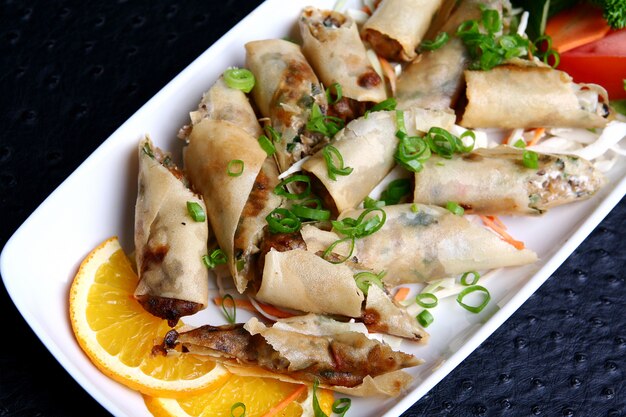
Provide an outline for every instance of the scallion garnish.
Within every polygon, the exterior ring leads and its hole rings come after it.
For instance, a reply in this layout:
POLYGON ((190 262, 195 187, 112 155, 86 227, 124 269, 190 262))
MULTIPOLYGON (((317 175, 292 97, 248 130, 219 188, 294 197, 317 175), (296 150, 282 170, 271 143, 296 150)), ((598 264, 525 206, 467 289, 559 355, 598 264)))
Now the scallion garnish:
POLYGON ((241 176, 244 170, 244 161, 238 159, 234 159, 234 160, 229 161, 227 167, 227 174, 232 177, 237 177, 241 176))
POLYGON ((462 307, 471 312, 477 314, 483 310, 490 300, 490 294, 488 290, 484 287, 478 285, 474 285, 466 288, 459 293, 457 297, 457 301, 462 307), (483 293, 484 295, 482 302, 476 306, 472 306, 467 304, 463 302, 464 298, 469 294, 477 291, 483 293))
POLYGON ((241 68, 229 68, 223 74, 225 83, 231 88, 240 90, 246 93, 249 93, 255 85, 255 78, 251 71, 241 68))
POLYGON ((311 193, 311 187, 310 178, 305 175, 294 175, 283 180, 274 188, 273 192, 278 195, 290 200, 295 200, 302 199, 308 197, 311 193), (306 188, 302 192, 298 193, 292 193, 287 190, 287 185, 291 183, 302 183, 306 184, 306 188))
POLYGON ((236 402, 238 403, 233 404, 231 408, 231 417, 245 417, 246 415, 246 408, 245 404, 241 402, 236 402), (235 414, 236 410, 241 410, 240 414, 235 414))
POLYGON ((413 213, 418 213, 419 211, 419 206, 415 203, 413 203, 410 208, 413 213))
POLYGON ((517 148, 524 149, 526 146, 526 142, 522 139, 520 138, 512 145, 517 148))
POLYGON ((155 158, 154 153, 148 141, 146 141, 143 146, 142 151, 148 156, 153 159, 155 158))
POLYGON ((209 254, 202 257, 203 262, 207 268, 212 269, 218 265, 227 263, 227 255, 219 248, 214 250, 209 254))
POLYGON ((386 205, 385 201, 379 200, 374 199, 368 196, 364 199, 363 203, 363 207, 366 209, 371 208, 380 208, 385 206, 386 205))
POLYGON ((381 208, 368 208, 362 212, 360 216, 356 219, 348 217, 341 220, 336 220, 331 222, 333 226, 334 230, 348 237, 361 238, 372 234, 379 230, 384 224, 386 220, 386 212, 381 208), (370 217, 366 220, 365 217, 374 211, 380 211, 382 214, 381 218, 377 215, 370 217))
POLYGON ((340 417, 344 417, 348 410, 350 409, 351 405, 351 399, 349 398, 344 397, 336 400, 332 405, 332 412, 336 414, 340 417))
MULTIPOLYGON (((401 133, 406 135, 407 133, 405 125, 404 116, 404 112, 401 110, 396 110, 395 115, 396 124, 398 132, 402 132, 401 133)), ((397 132, 396 136, 400 137, 397 132)))
POLYGON ((368 294, 368 290, 371 285, 375 285, 380 288, 383 289, 382 276, 384 275, 384 271, 378 274, 371 273, 373 272, 363 271, 365 272, 360 272, 354 275, 357 287, 366 295, 368 294))
POLYGON ((403 197, 411 193, 411 180, 402 178, 390 182, 386 189, 382 192, 381 196, 381 200, 384 201, 385 205, 393 205, 398 204, 403 197))
POLYGON ((388 111, 395 110, 395 109, 397 105, 397 101, 395 98, 391 97, 378 103, 373 106, 367 111, 365 112, 364 116, 365 120, 371 112, 384 111, 388 111))
POLYGON ((474 148, 476 140, 476 137, 474 132, 469 130, 467 130, 461 134, 456 140, 457 148, 458 151, 462 153, 466 153, 471 152, 474 148), (465 142, 462 140, 467 137, 471 138, 472 141, 470 145, 465 145, 465 142))
POLYGON ((464 213, 464 209, 458 203, 450 201, 449 200, 446 204, 446 209, 450 211, 452 213, 458 216, 462 216, 464 213))
POLYGON ((291 208, 292 213, 300 218, 314 220, 318 221, 329 220, 331 215, 330 211, 325 209, 316 208, 312 208, 307 206, 303 204, 304 205, 293 205, 291 208))
POLYGON ((431 150, 428 144, 423 138, 416 136, 409 136, 399 131, 395 134, 400 138, 394 158, 398 164, 402 166, 406 169, 413 172, 420 172, 423 168, 423 164, 431 155, 431 150))
POLYGON ((422 50, 430 51, 438 49, 445 45, 449 41, 449 36, 447 32, 440 32, 434 40, 426 40, 422 41, 419 47, 422 50))
POLYGON ((437 306, 438 304, 438 300, 437 296, 431 293, 421 293, 416 296, 416 303, 420 306, 424 308, 433 308, 437 306))
POLYGON ((317 395, 317 391, 319 384, 319 380, 315 379, 313 386, 312 403, 312 407, 314 412, 314 416, 317 417, 328 417, 321 408, 317 395))
POLYGON ((282 137, 280 133, 275 130, 272 126, 268 125, 267 124, 264 128, 264 129, 267 134, 268 138, 270 139, 272 143, 279 143, 282 141, 282 137))
POLYGON ((500 13, 497 10, 485 8, 482 13, 482 26, 486 29, 488 33, 493 34, 501 31, 502 27, 502 22, 500 17, 500 13))
POLYGON ((293 233, 299 231, 302 223, 297 216, 288 209, 279 207, 273 210, 266 218, 266 219, 270 233, 293 233))
POLYGON ((335 264, 339 264, 344 262, 349 259, 354 251, 355 243, 355 237, 345 237, 347 238, 340 239, 334 242, 323 252, 322 257, 324 259, 331 263, 335 264), (345 242, 350 242, 350 248, 348 253, 345 257, 336 259, 330 255, 335 253, 333 251, 336 246, 345 242))
POLYGON ((353 168, 344 166, 344 161, 342 156, 338 149, 332 145, 329 144, 324 147, 322 151, 322 154, 327 166, 328 177, 332 180, 337 180, 336 175, 346 176, 350 174, 353 170, 353 168))
POLYGON ((276 151, 276 149, 272 142, 270 140, 266 135, 260 135, 258 139, 259 144, 264 151, 265 151, 268 156, 272 156, 276 151))
POLYGON ((187 206, 187 210, 191 218, 196 222, 203 222, 206 220, 206 216, 205 212, 202 207, 198 202, 191 201, 187 201, 186 206, 187 206))
POLYGON ((480 274, 478 272, 474 271, 470 271, 463 274, 462 275, 460 281, 463 286, 469 286, 474 285, 478 282, 480 278, 480 274), (468 283, 467 278, 471 275, 472 277, 472 281, 468 283))
POLYGON ((560 57, 559 52, 552 48, 552 38, 548 35, 544 35, 539 37, 535 40, 534 45, 535 55, 539 57, 545 64, 549 65, 553 68, 557 68, 560 62, 560 57), (552 57, 553 62, 550 62, 552 57))
POLYGON ((539 165, 538 162, 538 155, 535 151, 525 150, 522 157, 523 161, 523 165, 527 168, 533 169, 537 169, 539 165))
POLYGON ((432 127, 426 135, 426 139, 431 150, 440 156, 450 160, 457 149, 458 142, 461 140, 446 130, 438 127, 432 127))
POLYGON ((434 320, 434 318, 432 314, 427 310, 423 310, 421 313, 416 316, 416 318, 418 322, 422 327, 427 328, 434 320))
POLYGON ((320 133, 327 137, 331 138, 334 137, 336 133, 344 127, 345 123, 341 118, 322 114, 321 110, 318 104, 316 103, 312 105, 310 117, 306 124, 306 129, 311 132, 315 132, 320 133))
POLYGON ((341 100, 343 96, 342 95, 342 88, 340 84, 338 83, 333 83, 332 85, 325 90, 326 95, 328 103, 332 105, 335 104, 341 100), (331 91, 333 88, 335 93, 334 96, 334 100, 331 91))
POLYGON ((236 305, 234 299, 231 294, 227 294, 222 298, 222 302, 221 304, 224 315, 225 316, 228 323, 233 324, 236 322, 236 305), (231 306, 232 306, 232 310, 228 311, 226 304, 226 300, 230 300, 231 306))

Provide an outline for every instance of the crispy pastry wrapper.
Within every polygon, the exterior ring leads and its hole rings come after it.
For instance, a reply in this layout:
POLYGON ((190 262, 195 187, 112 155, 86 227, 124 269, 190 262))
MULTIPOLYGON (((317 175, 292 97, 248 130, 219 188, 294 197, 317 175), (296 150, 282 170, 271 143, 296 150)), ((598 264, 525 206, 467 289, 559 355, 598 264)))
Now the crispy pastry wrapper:
POLYGON ((207 254, 208 227, 207 222, 195 222, 188 213, 187 202, 196 202, 206 213, 206 208, 202 199, 183 184, 181 178, 177 177, 156 158, 161 151, 154 147, 148 137, 139 142, 138 150, 139 162, 138 193, 135 209, 135 243, 137 267, 140 279, 134 294, 151 313, 175 323, 183 315, 192 314, 206 306, 208 301, 208 271, 202 262, 202 257, 207 254))
MULTIPOLYGON (((481 270, 528 264, 537 260, 536 254, 528 249, 518 250, 490 231, 469 221, 462 216, 458 216, 441 207, 416 204, 416 212, 410 203, 383 207, 387 217, 385 223, 381 229, 371 235, 356 240, 356 247, 358 254, 356 262, 363 267, 376 271, 387 271, 383 280, 386 285, 394 286, 404 283, 423 282, 476 270, 481 270)), ((363 210, 350 210, 341 214, 340 219, 348 217, 357 218, 363 210)))
POLYGON ((194 187, 202 193, 206 203, 208 216, 220 247, 226 253, 231 274, 234 278, 238 291, 243 292, 247 284, 246 276, 238 273, 234 251, 235 237, 241 217, 256 180, 267 156, 258 144, 256 139, 239 127, 230 122, 219 120, 203 119, 194 126, 189 138, 189 143, 184 152, 185 168, 194 187), (234 160, 242 160, 244 165, 243 172, 238 176, 228 175, 228 164, 234 160))
POLYGON ((275 157, 281 171, 284 171, 295 162, 314 152, 325 140, 323 135, 306 131, 306 124, 310 117, 312 107, 314 103, 318 104, 322 112, 326 111, 327 105, 325 93, 314 72, 297 44, 281 39, 270 39, 249 42, 245 45, 246 53, 246 66, 255 75, 256 83, 251 93, 256 105, 263 116, 271 119, 271 125, 281 136, 281 142, 275 143, 276 149, 275 157))
POLYGON ((449 41, 440 48, 433 51, 426 51, 405 67, 398 79, 396 93, 398 109, 407 109, 413 107, 422 107, 434 109, 446 109, 454 106, 464 86, 464 70, 469 63, 469 56, 462 40, 454 35, 458 27, 463 21, 480 19, 482 12, 480 6, 484 6, 491 9, 502 10, 501 0, 465 0, 458 3, 457 7, 453 9, 449 18, 441 28, 442 32, 448 33, 449 41))
POLYGON ((365 316, 373 315, 380 320, 368 325, 372 330, 414 340, 418 340, 421 343, 428 343, 429 334, 420 326, 415 318, 410 316, 405 309, 396 305, 391 297, 382 289, 375 285, 371 285, 368 289, 365 308, 365 316))
POLYGON ((385 0, 378 7, 362 28, 362 34, 365 40, 370 43, 377 54, 393 61, 412 61, 416 56, 416 49, 430 26, 432 18, 442 4, 442 0, 385 0))
POLYGON ((541 214, 553 207, 589 198, 606 183, 606 178, 590 163, 582 158, 575 156, 540 154, 538 160, 539 166, 535 169, 525 167, 523 163, 523 150, 515 148, 503 146, 491 149, 478 149, 469 154, 457 155, 448 160, 435 156, 426 161, 423 170, 415 175, 414 202, 444 206, 449 201, 453 201, 475 214, 496 215, 534 215, 541 214))
MULTIPOLYGON (((398 130, 395 111, 381 111, 368 114, 368 118, 362 117, 352 121, 341 131, 336 135, 331 144, 340 152, 344 161, 344 166, 353 168, 352 172, 345 176, 338 176, 333 181, 328 175, 328 169, 322 151, 317 152, 302 165, 303 170, 315 176, 322 184, 333 200, 339 213, 357 206, 371 191, 391 170, 395 164, 394 155, 396 151, 398 140, 394 133, 398 130)), ((444 110, 431 110, 419 108, 413 108, 404 112, 404 122, 409 135, 423 134, 434 126, 449 129, 454 123, 455 117, 452 112, 444 110)))
POLYGON ((315 70, 324 85, 328 87, 335 83, 340 83, 343 96, 362 102, 379 102, 385 100, 387 96, 383 82, 372 66, 367 56, 366 50, 361 40, 356 23, 351 17, 335 11, 317 9, 313 7, 306 7, 301 15, 299 22, 300 30, 303 40, 302 51, 315 70))
POLYGON ((566 73, 532 61, 515 59, 504 65, 499 66, 487 71, 464 71, 467 87, 466 94, 468 102, 460 122, 462 126, 473 128, 489 127, 508 128, 559 127, 586 128, 604 127, 606 124, 604 104, 600 102, 599 96, 607 97, 605 89, 598 86, 583 86, 575 84, 570 76, 566 73))

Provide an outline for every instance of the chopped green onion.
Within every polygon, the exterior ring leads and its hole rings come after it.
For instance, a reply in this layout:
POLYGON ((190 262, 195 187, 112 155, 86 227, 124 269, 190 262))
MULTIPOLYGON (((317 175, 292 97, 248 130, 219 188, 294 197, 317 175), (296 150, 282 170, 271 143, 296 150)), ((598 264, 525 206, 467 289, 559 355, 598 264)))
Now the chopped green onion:
POLYGON ((431 293, 421 293, 416 296, 416 303, 420 306, 424 308, 433 308, 437 306, 438 304, 438 300, 437 296, 431 293))
POLYGON ((484 287, 478 285, 474 285, 466 288, 458 294, 457 298, 457 302, 464 308, 469 311, 476 314, 481 312, 485 307, 491 299, 489 291, 484 287), (467 295, 477 291, 482 292, 484 295, 483 301, 479 305, 475 306, 468 305, 463 302, 464 299, 467 295))
POLYGON ((153 151, 147 139, 143 146, 142 151, 148 156, 153 159, 155 158, 154 152, 153 151))
POLYGON ((418 213, 419 211, 419 206, 415 203, 413 203, 410 208, 413 213, 418 213))
POLYGON ((557 68, 560 63, 560 55, 558 51, 554 49, 551 49, 547 51, 547 52, 543 54, 543 58, 542 59, 544 63, 552 67, 553 68, 557 68))
POLYGON ((368 294, 368 290, 371 285, 375 285, 382 289, 383 288, 382 277, 383 273, 377 274, 370 272, 365 271, 357 273, 354 277, 356 282, 357 287, 366 295, 368 294))
POLYGON ((450 201, 449 200, 446 204, 446 209, 458 216, 462 216, 464 213, 464 209, 458 203, 450 201))
POLYGON ((414 172, 420 172, 423 168, 423 164, 431 155, 431 150, 428 144, 423 138, 416 136, 408 136, 399 131, 395 133, 400 139, 394 157, 397 163, 401 165, 408 170, 414 172))
POLYGON ((218 265, 227 263, 227 257, 225 253, 220 249, 215 249, 208 255, 204 255, 202 258, 203 262, 207 268, 212 269, 218 265))
POLYGON ((301 218, 306 219, 321 221, 330 219, 331 214, 329 210, 308 207, 304 205, 293 205, 291 208, 292 213, 301 218))
POLYGON ((391 205, 398 204, 403 197, 411 193, 411 180, 407 179, 396 179, 398 180, 391 181, 385 190, 381 195, 381 200, 384 201, 385 205, 391 205))
POLYGON ((494 9, 485 9, 482 13, 482 22, 483 26, 490 34, 494 34, 502 30, 502 22, 500 17, 500 13, 494 9))
POLYGON ((456 34, 458 37, 463 37, 467 35, 479 34, 479 29, 478 22, 475 20, 469 20, 463 22, 459 25, 457 29, 456 34))
POLYGON ((539 165, 538 162, 538 155, 535 151, 525 150, 523 153, 523 165, 527 168, 533 169, 537 169, 539 165))
POLYGON ((316 103, 312 105, 310 117, 306 124, 306 129, 311 132, 321 133, 325 136, 332 138, 340 130, 344 127, 345 122, 340 118, 322 114, 321 110, 318 104, 316 103))
POLYGON ((478 272, 474 271, 468 271, 470 272, 465 272, 461 277, 460 281, 463 286, 469 286, 474 285, 478 282, 480 278, 480 274, 478 272), (471 282, 467 282, 467 277, 470 275, 474 276, 471 282))
POLYGON ((440 48, 448 42, 449 36, 447 32, 440 32, 434 40, 426 40, 422 41, 419 47, 420 49, 430 51, 435 50, 440 48))
POLYGON ((282 137, 280 133, 275 130, 272 126, 268 125, 267 124, 264 128, 270 140, 274 143, 279 143, 282 141, 282 137))
POLYGON ((251 71, 246 69, 234 68, 229 68, 223 74, 225 82, 229 88, 237 89, 247 93, 251 91, 255 84, 255 78, 251 71))
POLYGON ((266 216, 266 219, 270 233, 293 233, 299 231, 302 223, 299 218, 288 209, 279 207, 273 210, 270 214, 266 216))
POLYGON ((368 208, 362 212, 360 216, 356 219, 347 217, 341 220, 332 221, 333 228, 338 232, 348 237, 361 238, 372 234, 379 230, 384 224, 386 220, 386 212, 381 208, 368 208), (371 217, 367 220, 364 220, 366 216, 375 211, 379 211, 382 213, 382 217, 376 216, 371 217))
POLYGON ((240 272, 244 269, 245 265, 245 260, 242 258, 236 260, 236 269, 239 273, 240 272))
POLYGON ((418 314, 416 318, 418 322, 422 327, 427 328, 434 320, 434 318, 432 314, 427 310, 423 310, 420 314, 418 314))
POLYGON ((351 405, 351 399, 349 398, 344 397, 336 400, 332 405, 332 412, 339 415, 339 417, 344 417, 348 410, 350 409, 351 405))
POLYGON ((311 193, 311 189, 310 178, 305 175, 295 175, 281 181, 274 189, 273 192, 278 195, 290 200, 295 200, 302 199, 308 197, 311 193), (305 190, 300 193, 292 193, 287 190, 286 186, 293 182, 299 182, 307 184, 305 190))
POLYGON ((343 96, 342 95, 342 88, 340 84, 338 83, 334 83, 329 87, 325 91, 328 103, 332 105, 335 104, 341 100, 343 96), (335 97, 334 100, 331 93, 331 89, 334 89, 335 93, 335 97))
POLYGON ((431 127, 426 136, 426 140, 431 150, 440 156, 447 159, 451 159, 452 155, 457 149, 457 144, 459 139, 446 130, 438 127, 431 127))
POLYGON ((518 139, 513 145, 514 147, 522 149, 526 147, 526 142, 522 139, 518 139))
POLYGON ((268 156, 272 156, 276 151, 276 149, 272 142, 270 140, 266 135, 263 135, 259 136, 258 141, 262 149, 265 151, 268 156))
POLYGON ((236 159, 229 161, 229 162, 227 166, 227 174, 232 177, 237 177, 241 176, 244 170, 244 164, 243 160, 236 159))
POLYGON ((355 243, 355 237, 345 237, 347 238, 340 239, 334 242, 323 252, 322 257, 324 259, 331 263, 335 264, 339 264, 344 262, 348 260, 352 255, 354 251, 355 243), (336 246, 339 244, 350 241, 350 249, 348 254, 344 258, 340 258, 337 260, 331 257, 329 258, 336 246))
POLYGON ((241 402, 236 402, 231 408, 231 417, 245 417, 246 415, 246 408, 245 404, 241 402), (241 413, 237 415, 235 415, 236 410, 239 410, 237 409, 241 409, 241 413))
POLYGON ((203 222, 206 220, 206 216, 205 212, 202 207, 198 202, 191 201, 187 201, 186 206, 187 206, 187 210, 192 219, 196 222, 203 222))
POLYGON ((365 120, 371 112, 384 111, 388 111, 395 110, 395 109, 397 105, 397 101, 395 98, 391 97, 378 103, 373 106, 368 110, 365 112, 364 116, 365 120))
POLYGON ((324 147, 322 151, 322 154, 326 163, 328 175, 329 178, 336 181, 336 175, 346 176, 353 172, 353 168, 344 166, 344 161, 342 156, 338 149, 332 145, 329 144, 324 147))
POLYGON ((236 322, 236 305, 234 299, 231 294, 227 294, 222 298, 222 302, 221 304, 224 315, 225 316, 228 323, 233 324, 236 322), (232 304, 232 311, 229 311, 226 307, 225 303, 228 298, 232 304))
POLYGON ((370 208, 380 208, 385 206, 386 205, 385 201, 378 200, 371 198, 369 196, 364 199, 363 205, 366 209, 370 208))
MULTIPOLYGON (((396 110, 395 115, 396 123, 398 131, 407 134, 404 118, 404 112, 401 110, 396 110)), ((398 133, 396 133, 396 136, 398 136, 398 133)))
POLYGON ((460 152, 465 153, 471 152, 474 148, 476 140, 475 132, 468 130, 464 132, 463 132, 456 142, 457 144, 457 148, 460 152), (464 141, 462 140, 467 137, 471 137, 472 141, 471 145, 465 145, 464 141))
POLYGON ((314 417, 328 417, 321 408, 319 401, 317 397, 317 391, 319 384, 319 380, 316 378, 313 385, 312 406, 314 413, 314 417))

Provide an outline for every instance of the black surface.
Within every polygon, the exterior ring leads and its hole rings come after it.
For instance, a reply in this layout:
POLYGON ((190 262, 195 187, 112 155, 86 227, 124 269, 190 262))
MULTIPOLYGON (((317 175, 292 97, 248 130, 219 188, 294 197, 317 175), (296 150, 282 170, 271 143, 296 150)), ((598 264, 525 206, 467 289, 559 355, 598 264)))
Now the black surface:
MULTIPOLYGON (((126 2, 6 1, 0 2, 0 179, 1 247, 31 212, 93 151, 138 108, 255 6, 259 1, 126 2)), ((512 317, 453 372, 403 416, 620 416, 626 413, 625 371, 626 365, 626 288, 623 275, 626 264, 625 225, 626 205, 623 201, 542 287, 512 317)), ((1 287, 3 339, 0 357, 0 416, 102 416, 109 415, 61 367, 28 327, 1 287)))

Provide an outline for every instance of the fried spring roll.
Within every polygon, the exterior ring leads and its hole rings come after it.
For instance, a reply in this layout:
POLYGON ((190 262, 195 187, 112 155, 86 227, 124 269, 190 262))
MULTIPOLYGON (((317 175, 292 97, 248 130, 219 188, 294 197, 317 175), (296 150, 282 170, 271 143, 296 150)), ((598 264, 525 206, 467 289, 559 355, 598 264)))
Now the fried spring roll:
POLYGON ((381 78, 375 71, 367 57, 366 49, 361 40, 357 26, 353 19, 336 11, 322 10, 307 6, 301 14, 299 22, 300 30, 303 40, 302 51, 315 70, 323 84, 328 87, 337 82, 342 87, 342 96, 359 102, 379 102, 386 99, 386 91, 381 78))
POLYGON ((482 6, 501 11, 501 0, 462 0, 452 12, 446 23, 442 26, 441 31, 449 34, 449 41, 439 49, 425 52, 406 67, 398 78, 396 94, 399 109, 407 109, 413 107, 419 107, 435 109, 442 109, 453 108, 464 86, 463 72, 469 63, 469 56, 462 40, 454 35, 460 24, 467 20, 480 19, 482 6))
POLYGON ((467 87, 466 93, 468 102, 460 122, 462 126, 474 128, 487 127, 512 128, 554 127, 591 128, 606 126, 608 113, 608 99, 606 91, 601 86, 593 85, 576 84, 568 74, 533 61, 516 59, 487 71, 465 71, 467 87))
MULTIPOLYGON (((528 264, 536 261, 537 255, 529 249, 518 250, 488 230, 470 222, 462 216, 458 216, 441 207, 424 205, 403 204, 382 207, 386 214, 386 221, 381 229, 371 235, 355 240, 356 264, 374 271, 386 271, 384 280, 385 285, 393 286, 404 283, 423 282, 459 274, 469 271, 490 269, 528 264)), ((341 214, 340 219, 348 217, 357 218, 363 210, 351 210, 341 214)))
POLYGON ((327 109, 326 95, 315 74, 302 53, 299 46, 291 42, 279 39, 252 41, 246 44, 246 65, 255 76, 256 82, 252 92, 253 99, 262 115, 271 119, 271 125, 281 136, 281 140, 276 143, 276 160, 281 171, 285 170, 295 162, 312 153, 326 141, 323 134, 306 131, 306 124, 310 117, 312 106, 317 103, 324 114, 327 109))
POLYGON ((441 5, 443 0, 384 0, 378 7, 362 28, 362 34, 365 40, 370 43, 377 54, 393 61, 412 61, 416 56, 416 49, 430 25, 433 17, 441 5))
POLYGON ((206 212, 203 200, 188 188, 183 182, 182 172, 175 167, 169 158, 153 145, 149 139, 145 138, 138 144, 139 166, 138 193, 135 209, 135 243, 136 259, 139 281, 134 296, 147 311, 156 316, 167 320, 172 327, 177 323, 181 316, 191 315, 207 306, 208 298, 208 269, 203 265, 202 258, 207 252, 208 226, 206 221, 195 221, 188 212, 187 203, 193 202, 206 212))
POLYGON ((435 156, 431 157, 424 165, 424 169, 415 175, 414 201, 418 203, 445 206, 448 201, 456 202, 473 213, 488 215, 534 215, 541 214, 552 207, 589 198, 606 183, 605 176, 586 160, 573 156, 540 154, 538 160, 538 168, 529 168, 523 165, 523 150, 502 146, 494 149, 478 149, 469 154, 457 155, 448 160, 435 156))
MULTIPOLYGON (((334 180, 329 177, 327 165, 323 151, 319 151, 303 164, 302 169, 311 174, 321 183, 322 189, 316 191, 329 194, 337 213, 356 207, 391 170, 395 164, 394 156, 398 143, 396 135, 397 128, 395 111, 382 111, 369 114, 367 118, 363 117, 352 121, 333 138, 332 144, 342 156, 345 166, 354 169, 349 175, 339 176, 334 180)), ((422 134, 434 126, 450 129, 455 119, 454 113, 446 111, 437 111, 414 108, 404 112, 404 122, 409 135, 422 134)))
POLYGON ((401 369, 418 365, 423 362, 412 355, 392 350, 388 345, 368 338, 362 333, 353 330, 353 325, 313 315, 277 321, 272 327, 267 327, 254 318, 246 323, 216 327, 207 325, 190 331, 178 333, 173 330, 165 337, 164 346, 171 348, 179 344, 191 353, 213 356, 229 365, 229 370, 238 368, 240 373, 256 375, 259 369, 266 372, 262 374, 284 380, 310 383, 318 380, 321 386, 356 395, 397 395, 410 379, 401 369))

